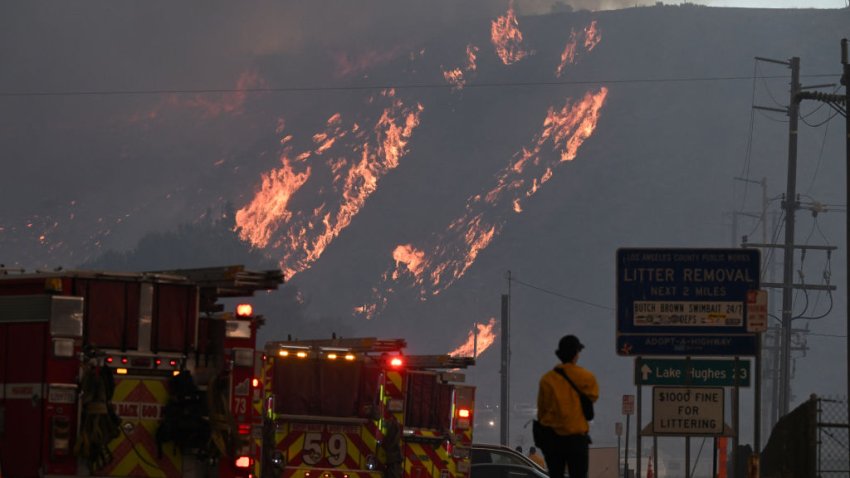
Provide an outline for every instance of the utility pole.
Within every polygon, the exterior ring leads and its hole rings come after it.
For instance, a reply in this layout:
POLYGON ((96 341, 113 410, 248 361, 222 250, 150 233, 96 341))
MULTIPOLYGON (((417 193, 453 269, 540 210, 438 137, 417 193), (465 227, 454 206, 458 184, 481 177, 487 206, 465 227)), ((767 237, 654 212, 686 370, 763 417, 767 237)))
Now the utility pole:
POLYGON ((789 61, 792 75, 790 102, 788 110, 789 120, 788 165, 786 195, 782 205, 785 210, 785 242, 783 264, 782 326, 782 357, 783 361, 782 372, 782 383, 780 393, 780 411, 783 416, 788 413, 790 400, 791 344, 791 327, 793 303, 794 253, 795 227, 795 214, 798 204, 796 198, 796 175, 799 102, 797 96, 801 88, 799 81, 800 69, 800 57, 794 57, 789 61))
MULTIPOLYGON (((754 369, 755 367, 754 392, 754 434, 753 439, 754 453, 759 454, 761 450, 762 387, 763 363, 762 357, 763 343, 763 333, 756 333, 756 339, 757 343, 754 369)), ((762 201, 761 214, 758 216, 761 222, 762 236, 762 243, 767 244, 767 180, 764 176, 760 182, 745 178, 736 177, 735 179, 743 182, 760 184, 762 191, 762 201)), ((737 213, 733 213, 733 227, 737 235, 737 213)))
MULTIPOLYGON (((845 38, 841 40, 841 60, 843 67, 843 73, 841 81, 845 88, 844 108, 846 140, 846 199, 850 201, 850 116, 847 114, 850 109, 850 61, 848 61, 848 39, 845 38)), ((846 320, 847 326, 846 330, 847 340, 846 354, 847 358, 847 393, 846 397, 848 412, 848 425, 850 425, 850 280, 846 279, 846 289, 847 313, 846 320)), ((846 274, 850 279, 850 218, 846 218, 846 241, 848 241, 846 259, 846 274)))
MULTIPOLYGON (((807 92, 798 94, 800 99, 813 99, 827 104, 845 117, 846 163, 846 183, 845 187, 846 199, 850 203, 850 118, 848 118, 848 110, 850 110, 850 61, 848 61, 848 41, 845 37, 841 42, 841 62, 843 69, 841 83, 845 88, 845 95, 828 94, 817 92, 807 92)), ((850 301, 848 301, 846 321, 847 327, 847 341, 846 345, 847 363, 847 400, 848 422, 850 424, 850 301)), ((846 223, 846 236, 848 251, 846 255, 846 269, 848 277, 846 287, 847 297, 850 297, 850 217, 846 223)))
MULTIPOLYGON (((802 284, 794 284, 794 255, 796 249, 835 250, 833 246, 795 246, 795 213, 800 206, 796 191, 797 147, 799 110, 800 102, 804 99, 818 99, 837 95, 803 92, 803 88, 800 84, 800 57, 794 57, 787 61, 783 61, 757 57, 756 60, 783 65, 791 68, 790 101, 787 109, 753 106, 753 108, 786 113, 789 119, 788 164, 786 193, 781 207, 785 210, 785 240, 783 246, 783 280, 781 284, 764 283, 763 287, 778 287, 782 289, 781 321, 781 381, 779 391, 779 413, 784 416, 789 410, 791 395, 790 379, 791 371, 793 294, 795 289, 835 290, 833 285, 817 286, 802 284)), ((837 110, 836 101, 826 101, 837 110)), ((777 247, 776 245, 768 244, 763 247, 777 247)), ((829 85, 818 85, 809 88, 815 88, 829 85)), ((850 370, 850 359, 848 359, 848 370, 850 370)), ((850 268, 850 259, 848 259, 848 268, 850 268)), ((847 312, 850 314, 850 304, 847 312)), ((850 350, 850 340, 847 346, 850 350)), ((749 244, 757 247, 761 245, 749 244)), ((847 184, 850 186, 850 177, 847 184)), ((850 325, 850 316, 847 323, 850 325)))
POLYGON ((781 336, 782 354, 781 379, 779 407, 781 415, 787 414, 790 400, 791 328, 793 301, 794 244, 795 236, 795 213, 798 206, 796 190, 797 142, 799 107, 799 100, 798 95, 801 89, 799 81, 800 71, 800 57, 793 57, 788 61, 783 61, 757 57, 756 60, 788 66, 791 70, 790 103, 788 109, 783 109, 753 106, 755 108, 786 113, 789 117, 788 166, 786 192, 782 205, 785 212, 785 235, 783 262, 782 304, 781 316, 782 332, 781 336))
POLYGON ((505 446, 509 446, 510 396, 510 305, 511 280, 511 272, 507 271, 508 293, 501 296, 501 322, 502 326, 501 343, 501 384, 500 417, 500 443, 505 446))
MULTIPOLYGON (((845 38, 841 40, 841 62, 843 66, 843 74, 840 82, 845 86, 844 108, 846 141, 846 182, 845 191, 847 200, 850 200, 850 115, 847 114, 850 112, 850 61, 848 61, 848 39, 845 38)), ((845 280, 846 284, 847 310, 846 322, 847 326, 846 330, 847 340, 846 348, 847 362, 847 393, 846 397, 847 407, 847 422, 850 426, 850 216, 846 220, 846 237, 848 253, 846 256, 846 272, 848 279, 845 280)))

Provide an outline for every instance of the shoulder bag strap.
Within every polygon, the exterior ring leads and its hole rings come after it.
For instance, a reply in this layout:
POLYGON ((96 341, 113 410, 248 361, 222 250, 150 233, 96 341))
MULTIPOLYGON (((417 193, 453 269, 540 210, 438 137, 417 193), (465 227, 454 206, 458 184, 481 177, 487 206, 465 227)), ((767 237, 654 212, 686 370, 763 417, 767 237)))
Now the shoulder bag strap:
POLYGON ((557 373, 566 379, 574 389, 579 395, 585 398, 588 398, 575 384, 561 368, 556 368, 554 369, 556 373, 557 373))

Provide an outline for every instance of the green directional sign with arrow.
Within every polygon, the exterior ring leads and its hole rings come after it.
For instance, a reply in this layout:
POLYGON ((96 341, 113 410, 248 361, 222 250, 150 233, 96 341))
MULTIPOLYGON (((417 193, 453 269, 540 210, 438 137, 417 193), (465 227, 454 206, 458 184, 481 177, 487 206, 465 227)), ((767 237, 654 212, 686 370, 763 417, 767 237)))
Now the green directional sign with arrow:
POLYGON ((635 385, 658 385, 732 387, 732 386, 749 387, 751 382, 750 362, 745 360, 670 359, 655 359, 635 358, 635 385))

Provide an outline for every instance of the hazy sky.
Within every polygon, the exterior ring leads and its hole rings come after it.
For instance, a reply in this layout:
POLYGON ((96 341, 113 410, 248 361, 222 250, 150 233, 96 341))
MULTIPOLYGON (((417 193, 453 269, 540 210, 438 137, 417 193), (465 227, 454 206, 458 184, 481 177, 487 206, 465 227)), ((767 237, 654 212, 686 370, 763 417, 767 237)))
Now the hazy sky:
MULTIPOLYGON (((848 0, 690 0, 682 1, 658 0, 665 5, 673 5, 687 3, 717 7, 766 8, 817 8, 838 9, 846 7, 848 0)), ((579 8, 586 8, 592 10, 602 10, 626 8, 638 5, 651 5, 657 2, 652 0, 519 0, 515 1, 521 11, 528 12, 532 9, 545 12, 550 10, 552 4, 563 3, 579 8)))
POLYGON ((767 1, 763 0, 703 0, 705 1, 692 2, 709 6, 722 7, 770 8, 843 8, 847 6, 847 0, 771 0, 767 1))

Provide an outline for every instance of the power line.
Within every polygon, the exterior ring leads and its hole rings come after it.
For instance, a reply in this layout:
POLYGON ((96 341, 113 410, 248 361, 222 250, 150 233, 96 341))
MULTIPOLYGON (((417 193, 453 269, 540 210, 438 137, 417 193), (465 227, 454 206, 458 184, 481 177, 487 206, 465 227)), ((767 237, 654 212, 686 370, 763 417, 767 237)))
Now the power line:
POLYGON ((807 332, 807 336, 825 337, 834 338, 845 338, 848 336, 845 334, 821 334, 809 332, 808 334, 807 332))
MULTIPOLYGON (((776 99, 773 94, 769 86, 765 80, 769 77, 760 76, 766 92, 768 96, 773 102, 775 104, 781 108, 786 107, 776 99)), ((755 62, 757 70, 761 70, 758 67, 758 61, 756 58, 755 62)))
POLYGON ((812 124, 807 121, 805 116, 801 116, 800 118, 802 122, 808 126, 815 128, 822 126, 829 123, 834 117, 840 113, 836 111, 832 113, 833 114, 819 123, 813 124, 812 124))
MULTIPOLYGON (((215 94, 238 93, 298 93, 348 91, 362 91, 392 89, 400 90, 423 89, 453 89, 454 85, 442 83, 400 84, 332 86, 244 88, 188 89, 119 90, 33 91, 28 92, 0 91, 0 97, 45 97, 68 96, 126 96, 176 94, 215 94)), ((577 85, 632 84, 709 82, 753 80, 753 76, 712 76, 710 77, 686 77, 611 79, 560 81, 497 82, 481 83, 471 83, 464 86, 465 89, 478 88, 533 87, 553 87, 577 85)), ((835 77, 835 74, 814 74, 805 76, 813 78, 828 77, 835 77)), ((783 76, 761 76, 760 79, 779 79, 783 76)))
MULTIPOLYGON (((748 129, 748 136, 745 153, 744 165, 742 171, 741 176, 745 178, 749 178, 752 148, 755 117, 755 108, 750 108, 750 119, 748 129)), ((757 60, 753 59, 753 77, 751 89, 751 105, 755 104, 756 85, 757 65, 757 60)), ((748 191, 749 181, 745 181, 741 204, 741 209, 743 209, 746 201, 748 191)), ((734 192, 734 181, 733 183, 733 194, 734 192)))
MULTIPOLYGON (((824 150, 829 129, 829 122, 834 116, 834 115, 826 121, 826 125, 822 139, 817 161, 814 173, 812 176, 810 184, 808 189, 807 194, 811 191, 814 185, 816 179, 819 173, 819 170, 822 162, 824 150)), ((801 118, 804 123, 808 124, 805 119, 806 118, 801 118)))
POLYGON ((602 305, 566 295, 547 289, 521 281, 513 277, 512 276, 509 280, 525 286, 535 290, 559 297, 568 300, 603 309, 612 311, 616 309, 609 306, 602 305))

